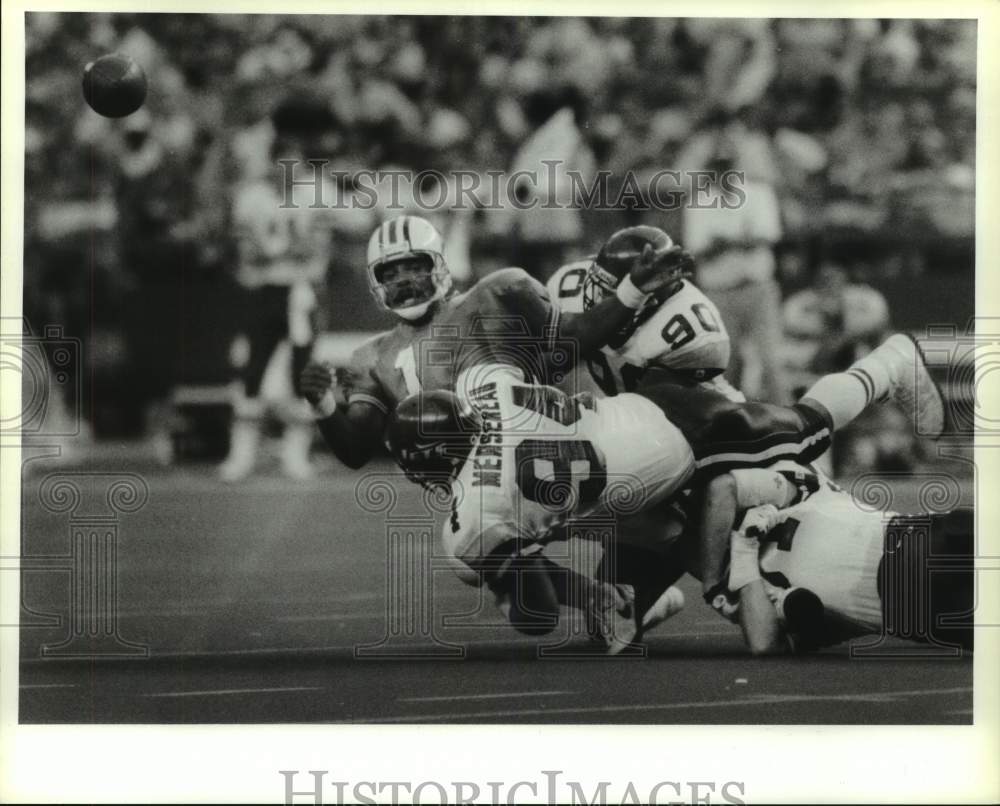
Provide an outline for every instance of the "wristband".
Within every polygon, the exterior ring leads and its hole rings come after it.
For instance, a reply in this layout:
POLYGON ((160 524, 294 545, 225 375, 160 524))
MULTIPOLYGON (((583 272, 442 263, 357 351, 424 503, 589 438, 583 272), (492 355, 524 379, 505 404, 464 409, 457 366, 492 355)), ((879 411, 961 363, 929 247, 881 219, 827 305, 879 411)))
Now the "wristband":
POLYGON ((619 283, 616 289, 616 295, 619 301, 626 307, 637 311, 644 303, 649 295, 638 289, 629 275, 626 275, 624 279, 619 283))
POLYGON ((334 414, 337 409, 337 402, 332 389, 327 389, 322 398, 316 404, 310 404, 315 415, 318 420, 326 419, 334 414))
POLYGON ((759 559, 759 544, 757 538, 752 538, 738 532, 734 532, 731 537, 729 581, 728 585, 729 589, 735 592, 750 583, 760 578, 759 559))

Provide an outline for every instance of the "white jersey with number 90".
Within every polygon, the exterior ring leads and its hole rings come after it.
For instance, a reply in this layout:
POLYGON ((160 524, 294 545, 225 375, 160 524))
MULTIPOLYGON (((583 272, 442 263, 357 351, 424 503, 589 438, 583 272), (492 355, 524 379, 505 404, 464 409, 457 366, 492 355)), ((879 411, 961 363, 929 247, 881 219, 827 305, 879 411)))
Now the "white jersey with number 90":
MULTIPOLYGON (((690 282, 683 280, 679 291, 654 310, 645 314, 628 340, 619 348, 605 347, 599 357, 586 362, 591 375, 604 394, 611 395, 634 389, 646 368, 657 367, 673 371, 682 379, 703 384, 720 392, 733 400, 744 401, 744 396, 720 377, 728 366, 731 347, 727 331, 717 308, 706 295, 690 282)), ((562 266, 549 280, 547 286, 551 298, 564 312, 579 313, 583 311, 583 285, 591 260, 582 260, 562 266)))

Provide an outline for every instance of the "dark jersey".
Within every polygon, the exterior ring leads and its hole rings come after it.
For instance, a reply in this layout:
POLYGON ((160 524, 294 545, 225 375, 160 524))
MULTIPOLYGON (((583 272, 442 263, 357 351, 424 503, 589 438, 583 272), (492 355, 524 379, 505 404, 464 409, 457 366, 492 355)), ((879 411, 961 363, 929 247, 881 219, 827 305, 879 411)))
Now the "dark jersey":
POLYGON ((525 381, 559 383, 562 377, 545 369, 552 366, 552 357, 563 359, 568 367, 574 361, 573 350, 557 341, 559 310, 551 302, 544 286, 520 269, 507 268, 488 275, 466 292, 444 301, 429 321, 415 324, 404 321, 360 346, 352 356, 349 366, 338 373, 338 382, 348 402, 364 402, 388 413, 405 397, 423 391, 446 389, 462 392, 458 381, 467 379, 473 388, 484 381, 476 377, 475 367, 483 365, 511 365, 520 370, 525 381))

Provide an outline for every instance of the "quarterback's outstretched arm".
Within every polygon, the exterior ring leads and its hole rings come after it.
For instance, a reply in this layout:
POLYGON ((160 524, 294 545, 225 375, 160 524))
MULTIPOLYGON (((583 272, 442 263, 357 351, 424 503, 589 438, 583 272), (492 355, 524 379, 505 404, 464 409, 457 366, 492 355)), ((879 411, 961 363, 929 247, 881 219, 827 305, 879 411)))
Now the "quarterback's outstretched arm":
POLYGON ((379 449, 386 422, 386 414, 378 407, 365 402, 352 402, 343 407, 336 404, 333 373, 326 365, 311 361, 303 370, 300 381, 303 394, 319 415, 317 425, 324 440, 339 460, 351 469, 358 469, 365 465, 379 449))

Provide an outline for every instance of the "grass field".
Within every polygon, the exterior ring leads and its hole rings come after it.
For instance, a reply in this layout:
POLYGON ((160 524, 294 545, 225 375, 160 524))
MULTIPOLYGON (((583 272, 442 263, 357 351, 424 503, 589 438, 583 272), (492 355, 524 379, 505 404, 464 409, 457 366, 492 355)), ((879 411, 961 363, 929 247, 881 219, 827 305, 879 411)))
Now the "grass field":
MULTIPOLYGON (((844 645, 809 657, 754 660, 745 654, 739 632, 700 603, 699 584, 685 577, 686 610, 649 635, 645 657, 608 658, 592 655, 577 623, 566 619, 563 647, 541 656, 536 642, 499 623, 493 607, 442 567, 432 575, 433 595, 409 621, 392 621, 389 603, 420 592, 387 575, 388 528, 417 528, 425 521, 417 488, 401 483, 391 519, 358 506, 356 476, 330 468, 314 481, 299 484, 269 475, 235 487, 218 483, 207 466, 165 470, 124 455, 74 470, 83 495, 75 510, 55 513, 39 492, 61 470, 47 467, 28 474, 23 488, 20 719, 21 723, 419 722, 620 723, 913 723, 970 724, 972 717, 972 659, 856 657, 844 645), (130 468, 148 486, 148 502, 117 520, 117 634, 145 654, 120 657, 52 657, 42 650, 64 640, 70 629, 71 531, 92 529, 106 506, 107 476, 130 468)), ((892 479, 895 508, 915 508, 919 479, 892 479)), ((961 503, 971 505, 972 489, 963 482, 961 503)), ((897 652, 907 646, 895 640, 881 649, 897 652)), ((105 635, 104 648, 117 645, 105 635)))

